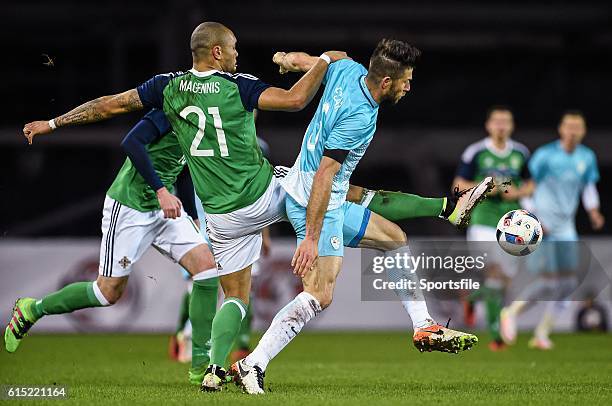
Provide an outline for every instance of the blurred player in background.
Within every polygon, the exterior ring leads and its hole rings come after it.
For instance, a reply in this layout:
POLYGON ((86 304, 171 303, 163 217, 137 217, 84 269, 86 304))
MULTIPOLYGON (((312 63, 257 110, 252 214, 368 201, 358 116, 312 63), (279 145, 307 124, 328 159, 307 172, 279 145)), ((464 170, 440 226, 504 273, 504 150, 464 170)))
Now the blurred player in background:
MULTIPOLYGON (((181 264, 192 276, 214 266, 214 259, 211 252, 190 215, 198 222, 194 204, 193 184, 182 152, 175 137, 158 137, 170 131, 162 111, 154 110, 147 114, 130 132, 122 144, 126 150, 130 150, 133 139, 141 136, 143 132, 156 134, 157 138, 143 154, 150 156, 156 180, 146 179, 138 173, 133 162, 139 159, 134 156, 126 160, 108 191, 104 204, 102 224, 102 239, 100 253, 99 276, 95 282, 77 282, 69 285, 40 299, 22 298, 17 300, 13 310, 13 316, 5 330, 5 346, 8 352, 15 352, 21 341, 36 321, 47 315, 68 313, 79 309, 112 305, 120 298, 127 284, 133 263, 137 262, 147 249, 152 246, 169 258, 181 264), (182 201, 170 193, 175 184, 182 201)), ((29 136, 30 143, 36 134, 29 136)))
POLYGON ((542 224, 545 244, 528 258, 530 268, 539 273, 539 278, 526 288, 523 294, 523 300, 517 300, 502 311, 501 332, 505 342, 513 344, 516 338, 516 317, 530 304, 538 300, 548 300, 545 311, 529 343, 530 347, 544 350, 553 349, 553 344, 549 337, 556 316, 566 310, 568 303, 567 299, 577 286, 576 272, 580 261, 580 254, 575 219, 577 208, 581 196, 583 205, 588 214, 593 230, 600 230, 604 225, 605 220, 600 211, 600 200, 596 185, 600 178, 595 152, 582 144, 587 128, 584 115, 578 111, 568 111, 562 116, 558 129, 560 139, 538 148, 529 162, 529 169, 536 183, 536 187, 533 199, 533 209, 542 224))
MULTIPOLYGON (((534 186, 527 164, 529 152, 525 146, 510 139, 514 129, 513 114, 509 108, 504 106, 493 106, 488 111, 485 124, 487 137, 467 147, 462 156, 453 184, 463 188, 472 187, 486 176, 493 176, 496 187, 489 193, 488 198, 474 210, 467 232, 467 241, 496 241, 496 229, 499 219, 508 211, 520 208, 519 199, 532 195, 534 186)), ((489 345, 490 350, 502 350, 504 345, 499 330, 499 317, 503 303, 505 290, 517 269, 512 257, 502 252, 496 246, 488 252, 484 286, 471 297, 466 307, 468 325, 473 323, 474 300, 483 299, 486 305, 486 321, 493 340, 489 345)))

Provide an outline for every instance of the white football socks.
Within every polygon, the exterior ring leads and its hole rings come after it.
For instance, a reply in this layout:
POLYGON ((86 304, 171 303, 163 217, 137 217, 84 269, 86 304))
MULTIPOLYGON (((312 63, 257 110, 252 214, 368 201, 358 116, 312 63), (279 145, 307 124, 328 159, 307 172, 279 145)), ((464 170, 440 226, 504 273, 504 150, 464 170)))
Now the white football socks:
MULTIPOLYGON (((426 302, 422 292, 419 287, 418 275, 409 268, 399 266, 395 266, 387 269, 387 273, 389 281, 398 282, 404 279, 414 281, 416 289, 396 289, 395 292, 400 298, 405 309, 408 313, 412 321, 414 330, 428 326, 433 324, 433 320, 428 311, 426 302)), ((384 252, 386 256, 396 258, 398 253, 402 259, 404 255, 411 256, 411 251, 407 245, 397 249, 384 252)))
POLYGON ((252 353, 246 357, 245 363, 250 366, 259 366, 264 372, 269 362, 300 333, 302 329, 308 322, 322 311, 320 304, 315 297, 306 292, 302 292, 296 296, 293 300, 278 312, 267 330, 252 353))

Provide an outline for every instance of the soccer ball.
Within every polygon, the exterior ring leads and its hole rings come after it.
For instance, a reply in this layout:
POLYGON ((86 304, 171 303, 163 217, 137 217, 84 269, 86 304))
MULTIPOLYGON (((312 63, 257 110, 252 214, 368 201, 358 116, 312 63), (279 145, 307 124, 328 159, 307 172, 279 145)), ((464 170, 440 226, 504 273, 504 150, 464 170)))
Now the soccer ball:
POLYGON ((536 216, 526 210, 518 209, 520 210, 513 210, 505 214, 499 221, 497 226, 496 237, 501 248, 506 252, 515 256, 522 256, 527 255, 536 250, 542 239, 542 227, 536 216))

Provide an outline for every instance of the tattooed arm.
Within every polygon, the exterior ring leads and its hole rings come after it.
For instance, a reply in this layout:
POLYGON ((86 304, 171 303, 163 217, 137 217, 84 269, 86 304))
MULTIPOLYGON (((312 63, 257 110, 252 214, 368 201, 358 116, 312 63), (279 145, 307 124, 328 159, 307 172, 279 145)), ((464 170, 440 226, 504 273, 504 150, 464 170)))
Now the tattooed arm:
POLYGON ((65 114, 55 118, 55 125, 58 127, 70 125, 91 123, 104 120, 114 116, 141 109, 143 106, 136 88, 122 93, 114 95, 101 97, 83 104, 65 114))
MULTIPOLYGON (((115 116, 144 108, 136 89, 132 89, 122 93, 101 97, 87 102, 56 118, 53 121, 56 127, 85 124, 105 120, 115 116)), ((35 121, 25 125, 23 131, 24 135, 27 139, 29 144, 32 144, 33 138, 38 135, 48 134, 53 130, 49 121, 35 121)))

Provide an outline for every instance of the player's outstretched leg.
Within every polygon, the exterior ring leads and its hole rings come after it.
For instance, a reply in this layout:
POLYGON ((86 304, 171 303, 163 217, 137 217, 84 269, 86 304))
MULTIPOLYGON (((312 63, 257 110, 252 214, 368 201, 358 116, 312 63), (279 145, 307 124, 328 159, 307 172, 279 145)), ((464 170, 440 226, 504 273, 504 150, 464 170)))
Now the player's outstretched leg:
MULTIPOLYGON (((399 297, 403 306, 411 318, 414 331, 413 340, 415 347, 421 351, 436 351, 456 353, 469 349, 478 342, 477 336, 471 334, 453 330, 437 324, 429 314, 426 302, 422 292, 418 287, 419 283, 417 274, 404 267, 396 265, 394 261, 388 261, 393 265, 387 269, 387 275, 390 282, 398 282, 404 280, 413 281, 415 289, 395 289, 396 293, 399 297)), ((360 242, 359 247, 383 250, 386 256, 391 258, 408 256, 412 255, 408 246, 407 237, 400 227, 377 214, 371 213, 366 230, 360 242)), ((350 217, 355 217, 345 213, 345 220, 350 217)))
POLYGON ((45 315, 69 313, 76 310, 92 307, 108 306, 118 300, 127 282, 127 277, 119 278, 110 278, 100 277, 94 282, 79 282, 70 284, 59 290, 50 294, 39 300, 32 298, 21 298, 16 301, 11 319, 6 327, 4 337, 6 350, 10 353, 15 352, 23 339, 34 324, 37 321, 45 315), (105 285, 104 289, 110 298, 105 297, 100 289, 101 284, 105 285))
POLYGON ((6 350, 10 353, 12 353, 16 351, 21 341, 27 334, 30 329, 39 318, 35 316, 31 310, 36 300, 32 298, 20 298, 16 300, 12 313, 12 316, 5 330, 4 337, 6 350))
POLYGON ((426 217, 437 217, 445 219, 457 227, 462 228, 468 224, 473 210, 480 202, 486 198, 486 194, 493 188, 494 184, 491 177, 487 177, 482 182, 471 188, 462 191, 456 190, 451 198, 428 198, 406 193, 370 190, 352 185, 347 196, 347 200, 361 205, 380 215, 390 221, 398 221, 426 217))
POLYGON ((488 192, 492 190, 494 186, 494 182, 492 177, 487 177, 475 186, 461 191, 456 187, 455 189, 453 198, 455 203, 455 207, 451 214, 447 218, 452 224, 461 229, 467 227, 470 221, 472 211, 480 202, 486 198, 488 192))

